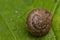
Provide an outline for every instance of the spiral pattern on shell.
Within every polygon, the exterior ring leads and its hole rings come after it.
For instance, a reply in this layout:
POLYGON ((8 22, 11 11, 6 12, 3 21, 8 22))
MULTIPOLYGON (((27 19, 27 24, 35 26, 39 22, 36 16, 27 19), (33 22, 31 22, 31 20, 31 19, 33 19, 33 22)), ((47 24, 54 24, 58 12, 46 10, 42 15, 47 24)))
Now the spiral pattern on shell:
POLYGON ((51 25, 51 13, 44 9, 41 9, 37 8, 39 9, 34 9, 28 14, 27 19, 26 21, 29 32, 30 32, 34 35, 39 36, 41 36, 47 33, 48 33, 49 30, 51 25))

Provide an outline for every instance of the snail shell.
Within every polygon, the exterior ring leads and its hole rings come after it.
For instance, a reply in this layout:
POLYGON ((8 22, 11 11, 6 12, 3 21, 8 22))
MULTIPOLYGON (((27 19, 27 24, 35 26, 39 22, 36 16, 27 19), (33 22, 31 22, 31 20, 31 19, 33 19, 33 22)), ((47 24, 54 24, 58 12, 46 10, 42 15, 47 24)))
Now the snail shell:
POLYGON ((37 36, 41 36, 47 33, 48 33, 48 32, 50 28, 51 22, 51 13, 44 9, 41 9, 37 8, 39 9, 34 9, 28 14, 26 22, 28 30, 30 31, 28 32, 32 32, 30 33, 37 36))

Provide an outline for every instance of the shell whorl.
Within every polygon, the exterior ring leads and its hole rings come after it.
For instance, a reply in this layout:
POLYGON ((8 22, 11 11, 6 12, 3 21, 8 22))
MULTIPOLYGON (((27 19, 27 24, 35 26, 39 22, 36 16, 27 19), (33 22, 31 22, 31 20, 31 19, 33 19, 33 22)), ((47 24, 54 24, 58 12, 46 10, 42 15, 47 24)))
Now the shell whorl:
POLYGON ((50 28, 51 18, 51 13, 47 11, 44 9, 35 9, 33 10, 28 14, 27 19, 27 26, 29 31, 34 35, 35 35, 39 36, 40 34, 40 36, 47 33, 48 32, 50 28))

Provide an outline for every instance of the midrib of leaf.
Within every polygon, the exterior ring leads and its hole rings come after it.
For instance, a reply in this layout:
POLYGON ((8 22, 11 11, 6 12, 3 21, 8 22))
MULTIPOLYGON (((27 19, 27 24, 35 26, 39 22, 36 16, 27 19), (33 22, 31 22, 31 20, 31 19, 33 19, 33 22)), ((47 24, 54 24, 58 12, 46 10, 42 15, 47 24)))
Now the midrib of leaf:
POLYGON ((9 24, 2 15, 1 13, 0 15, 2 18, 2 19, 8 28, 14 39, 14 40, 18 40, 17 39, 10 27, 9 24))
POLYGON ((54 14, 58 6, 59 2, 59 0, 58 0, 54 7, 53 11, 51 12, 53 13, 52 16, 54 16, 54 14))
MULTIPOLYGON (((52 20, 54 16, 54 15, 59 3, 59 0, 58 0, 54 7, 54 8, 52 12, 52 20)), ((53 33, 54 31, 55 39, 57 40, 56 34, 54 28, 52 26, 53 33)))

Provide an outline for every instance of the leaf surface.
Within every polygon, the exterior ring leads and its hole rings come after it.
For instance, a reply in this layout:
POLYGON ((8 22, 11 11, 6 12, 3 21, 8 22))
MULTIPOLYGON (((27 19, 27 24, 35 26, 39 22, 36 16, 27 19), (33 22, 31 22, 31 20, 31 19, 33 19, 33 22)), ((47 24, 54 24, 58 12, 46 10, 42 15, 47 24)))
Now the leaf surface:
POLYGON ((0 0, 0 40, 60 40, 60 5, 58 4, 60 4, 59 0, 0 0), (26 21, 25 23, 26 19, 26 18, 29 12, 33 9, 35 8, 42 8, 46 9, 51 12, 52 16, 52 25, 50 30, 48 34, 44 36, 40 37, 36 37, 31 35, 27 30, 26 25, 26 21))

